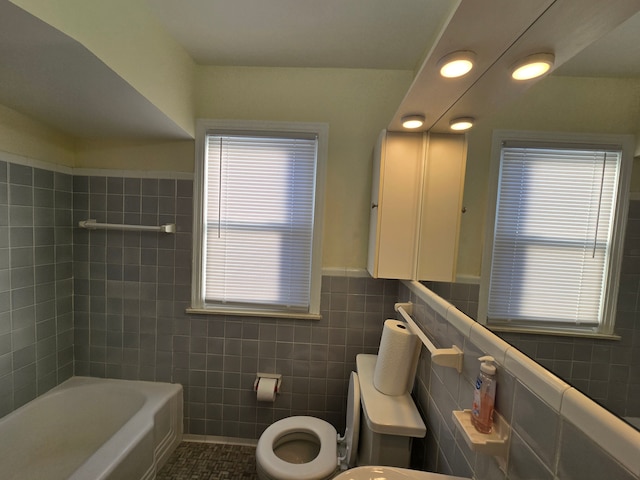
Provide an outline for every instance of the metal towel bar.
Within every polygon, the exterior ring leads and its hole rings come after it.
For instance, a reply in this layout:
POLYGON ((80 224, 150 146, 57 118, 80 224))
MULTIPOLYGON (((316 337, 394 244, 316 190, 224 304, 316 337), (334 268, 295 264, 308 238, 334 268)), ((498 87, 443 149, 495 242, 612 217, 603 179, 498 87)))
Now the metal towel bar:
POLYGON ((157 226, 136 225, 122 224, 99 223, 94 219, 89 219, 87 220, 79 221, 78 227, 93 230, 111 230, 134 231, 145 231, 167 233, 175 233, 176 228, 175 224, 165 224, 157 226))
POLYGON ((417 335, 429 351, 433 362, 438 365, 446 367, 455 368, 460 373, 462 372, 463 358, 463 351, 455 345, 450 348, 436 348, 418 325, 414 321, 410 316, 413 312, 413 305, 410 301, 406 303, 396 303, 394 306, 395 311, 399 313, 407 323, 413 333, 417 335))

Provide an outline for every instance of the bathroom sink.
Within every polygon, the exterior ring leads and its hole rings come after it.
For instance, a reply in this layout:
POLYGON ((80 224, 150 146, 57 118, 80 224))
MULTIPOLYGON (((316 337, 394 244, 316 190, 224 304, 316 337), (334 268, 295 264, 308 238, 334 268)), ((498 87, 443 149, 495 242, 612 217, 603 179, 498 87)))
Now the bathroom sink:
POLYGON ((425 480, 470 480, 469 478, 457 477, 429 472, 393 467, 383 466, 364 466, 347 470, 334 477, 333 480, 425 480))

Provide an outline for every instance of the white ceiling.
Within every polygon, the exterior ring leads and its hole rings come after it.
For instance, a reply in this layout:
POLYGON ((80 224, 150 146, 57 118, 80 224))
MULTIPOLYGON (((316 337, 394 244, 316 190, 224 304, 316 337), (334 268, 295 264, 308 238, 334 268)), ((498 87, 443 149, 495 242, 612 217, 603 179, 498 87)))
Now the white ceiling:
MULTIPOLYGON (((207 65, 411 69, 416 68, 458 2, 446 0, 190 0, 146 0, 151 11, 197 63, 207 65)), ((554 74, 580 76, 640 76, 640 14, 636 14, 615 30, 557 69, 554 74)), ((482 25, 488 30, 496 26, 482 25)))
POLYGON ((555 75, 586 76, 594 77, 601 76, 624 77, 640 77, 640 12, 631 17, 614 30, 589 46, 577 55, 558 68, 554 73, 555 75))
POLYGON ((458 2, 449 0, 188 0, 146 0, 151 10, 165 26, 169 32, 199 64, 288 67, 322 67, 414 70, 425 52, 458 2))
POLYGON ((156 107, 79 43, 6 0, 0 0, 0 103, 72 135, 84 137, 190 138, 187 134, 156 107))
MULTIPOLYGON (((451 0, 136 0, 148 3, 150 12, 199 64, 220 65, 399 69, 416 70, 429 52, 435 57, 439 49, 454 47, 457 35, 442 31, 442 26, 447 24, 459 2, 451 0)), ((83 46, 6 0, 0 0, 0 103, 79 137, 189 138, 187 134, 83 46)), ((637 14, 614 31, 559 67, 554 73, 563 75, 640 76, 640 14, 637 14)), ((516 0, 492 0, 478 9, 474 0, 460 0, 467 11, 475 9, 483 15, 483 21, 474 13, 456 27, 467 34, 466 47, 479 49, 506 26, 496 21, 502 1, 508 6, 516 0)), ((535 4, 563 5, 572 3, 582 7, 581 0, 519 0, 523 9, 535 4)), ((438 85, 427 91, 427 101, 420 99, 420 106, 431 105, 443 94, 438 85)), ((414 109, 408 94, 401 108, 414 109)), ((451 105, 443 107, 440 113, 451 110, 451 105)), ((614 0, 629 4, 635 0, 614 0)))

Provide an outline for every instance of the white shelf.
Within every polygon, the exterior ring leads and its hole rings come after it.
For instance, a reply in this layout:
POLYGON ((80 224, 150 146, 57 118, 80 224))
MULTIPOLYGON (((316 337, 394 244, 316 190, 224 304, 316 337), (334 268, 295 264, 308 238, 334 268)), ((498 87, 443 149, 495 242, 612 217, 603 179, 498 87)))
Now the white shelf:
POLYGON ((461 411, 453 411, 453 418, 457 427, 461 431, 466 442, 470 449, 475 452, 499 457, 506 459, 508 448, 508 443, 510 427, 500 415, 494 412, 494 426, 492 432, 488 434, 484 434, 477 431, 471 422, 471 410, 465 410, 461 411))

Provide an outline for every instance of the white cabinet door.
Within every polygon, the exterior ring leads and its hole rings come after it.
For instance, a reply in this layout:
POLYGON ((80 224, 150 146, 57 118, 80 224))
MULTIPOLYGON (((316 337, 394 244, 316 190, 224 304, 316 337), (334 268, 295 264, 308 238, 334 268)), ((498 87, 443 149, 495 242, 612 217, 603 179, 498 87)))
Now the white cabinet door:
POLYGON ((430 134, 424 170, 424 182, 422 196, 417 264, 417 279, 450 282, 455 280, 460 225, 461 217, 467 150, 465 135, 441 134, 430 134))
POLYGON ((369 240, 368 272, 375 278, 408 279, 451 281, 455 279, 455 272, 466 159, 466 140, 464 135, 389 132, 383 129, 374 151, 369 240))
POLYGON ((373 178, 371 207, 368 269, 370 274, 375 278, 410 279, 415 276, 415 260, 417 253, 417 229, 420 204, 424 150, 423 134, 401 133, 382 131, 374 152, 373 178))

